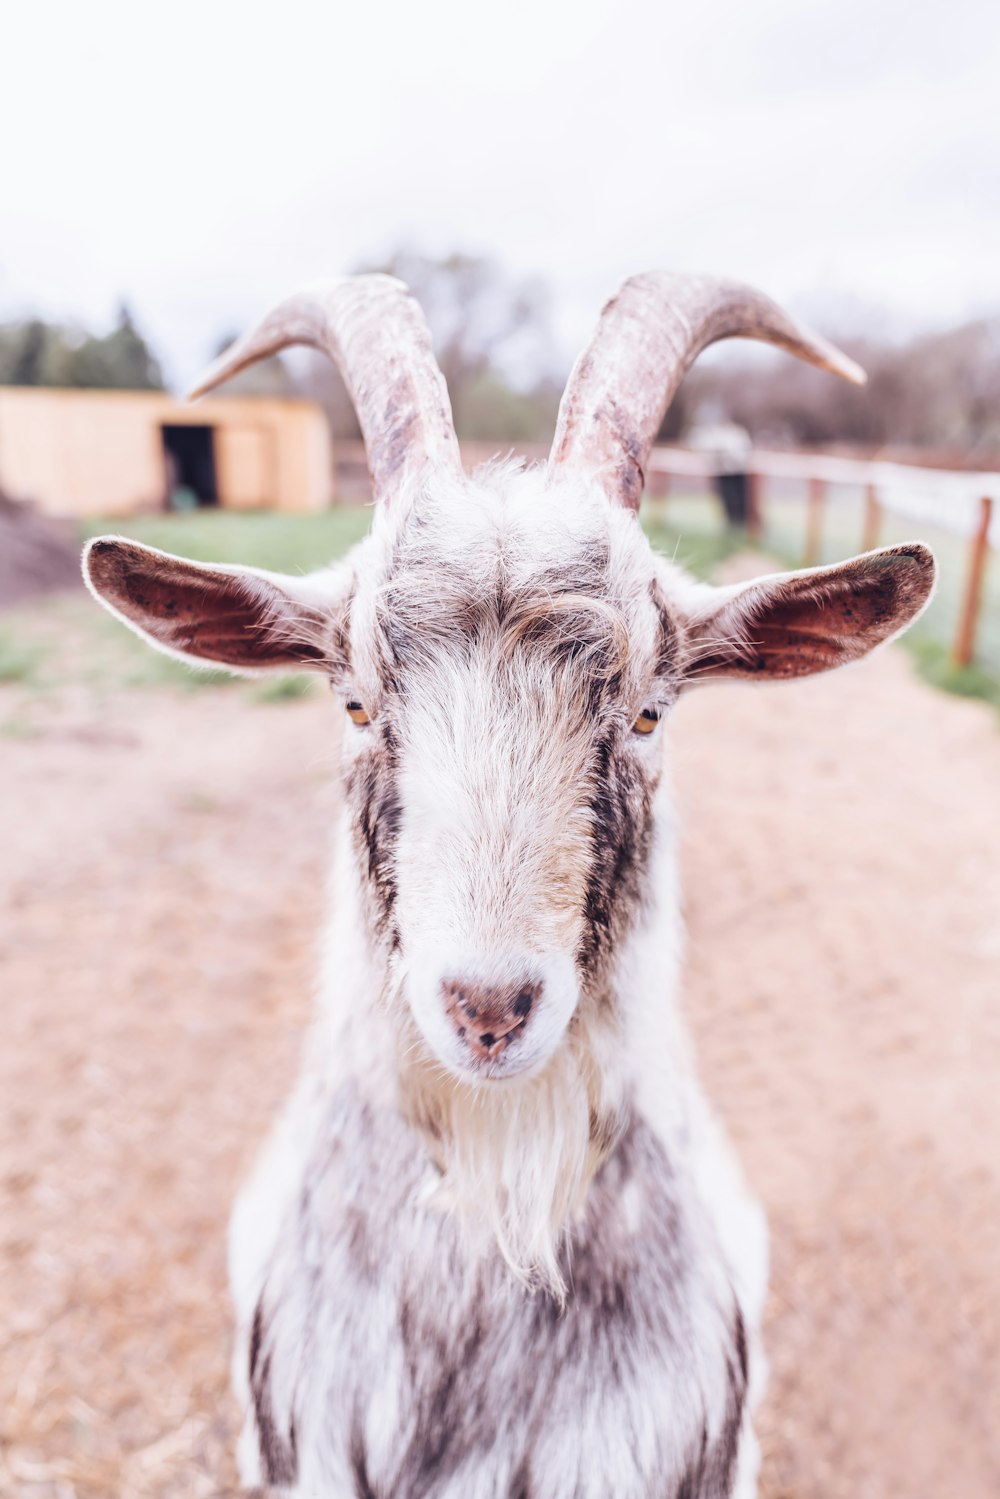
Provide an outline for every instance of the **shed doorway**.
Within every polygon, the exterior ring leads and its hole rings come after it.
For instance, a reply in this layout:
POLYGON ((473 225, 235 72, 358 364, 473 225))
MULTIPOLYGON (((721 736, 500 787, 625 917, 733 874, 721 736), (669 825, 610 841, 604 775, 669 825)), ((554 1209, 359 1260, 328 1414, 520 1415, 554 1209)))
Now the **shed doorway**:
POLYGON ((166 505, 170 510, 185 510, 218 505, 218 493, 213 426, 208 425, 180 424, 161 426, 166 472, 166 505))

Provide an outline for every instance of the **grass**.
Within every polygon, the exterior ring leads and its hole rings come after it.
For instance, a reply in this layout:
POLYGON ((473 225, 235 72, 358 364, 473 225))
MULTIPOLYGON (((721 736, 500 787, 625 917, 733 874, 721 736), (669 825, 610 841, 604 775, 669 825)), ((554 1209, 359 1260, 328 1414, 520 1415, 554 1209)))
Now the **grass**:
POLYGON ((710 578, 718 566, 737 552, 747 547, 747 539, 743 533, 730 530, 721 525, 715 508, 699 498, 671 497, 666 505, 648 501, 643 511, 643 526, 654 547, 700 578, 710 578))
POLYGON ((29 682, 34 678, 45 655, 45 649, 40 641, 28 637, 11 626, 5 626, 0 632, 0 683, 20 683, 29 682))
POLYGON ((304 515, 275 512, 236 512, 229 510, 203 510, 182 514, 89 520, 81 529, 81 540, 110 532, 127 535, 141 542, 201 561, 238 563, 298 574, 320 567, 347 550, 368 531, 371 518, 370 508, 351 506, 304 515))
POLYGON ((305 674, 270 676, 257 684, 251 693, 253 701, 260 703, 279 703, 294 700, 310 694, 317 688, 318 680, 316 676, 305 674))
POLYGON ((1000 713, 1000 679, 984 668, 974 663, 966 667, 956 665, 949 650, 933 637, 916 633, 906 644, 921 677, 935 687, 959 696, 986 701, 1000 713))

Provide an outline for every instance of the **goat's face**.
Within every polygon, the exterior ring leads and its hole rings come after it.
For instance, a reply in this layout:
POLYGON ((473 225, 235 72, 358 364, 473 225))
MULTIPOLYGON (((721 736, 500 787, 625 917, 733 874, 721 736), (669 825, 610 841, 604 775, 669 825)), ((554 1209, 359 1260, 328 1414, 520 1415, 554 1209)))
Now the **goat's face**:
POLYGON ((372 922, 392 952, 400 989, 434 1058, 461 1078, 502 1079, 540 1067, 559 1045, 584 989, 600 989, 619 938, 641 902, 660 752, 660 722, 678 693, 679 637, 656 577, 656 560, 634 518, 593 495, 542 493, 539 476, 499 470, 445 503, 430 498, 408 516, 386 516, 358 559, 334 683, 350 721, 345 726, 346 785, 360 867, 368 888, 372 922))
POLYGON ((327 674, 344 709, 344 782, 372 937, 384 950, 402 1046, 410 1046, 414 1019, 420 1044, 455 1077, 497 1081, 538 1070, 556 1053, 583 999, 598 1008, 612 991, 615 953, 642 906, 664 716, 685 684, 714 676, 787 677, 823 670, 855 658, 897 631, 924 606, 933 583, 933 559, 919 543, 885 550, 839 565, 721 590, 698 584, 654 554, 631 512, 608 503, 597 485, 552 483, 542 472, 496 467, 475 482, 462 478, 378 511, 372 534, 340 566, 296 580, 252 570, 192 564, 114 537, 91 543, 87 578, 101 599, 162 649, 241 670, 312 668, 327 674))
POLYGON ((716 675, 794 676, 849 661, 903 626, 927 600, 934 564, 923 547, 900 548, 737 592, 699 589, 654 556, 636 522, 646 459, 667 403, 693 357, 711 340, 743 333, 774 342, 852 380, 864 379, 850 359, 799 327, 761 294, 733 283, 652 273, 630 279, 608 305, 564 392, 548 466, 530 473, 499 465, 471 481, 464 476, 444 384, 421 313, 400 283, 379 275, 322 283, 286 299, 211 369, 203 390, 292 342, 326 349, 348 380, 365 438, 378 508, 373 534, 341 568, 298 581, 238 568, 202 568, 114 539, 94 542, 87 561, 89 581, 103 601, 165 649, 242 669, 307 665, 328 673, 349 714, 345 781, 374 934, 392 958, 388 969, 435 1059, 459 1078, 500 1079, 540 1068, 558 1048, 583 997, 607 991, 616 948, 642 902, 659 756, 658 725, 686 679, 716 675))

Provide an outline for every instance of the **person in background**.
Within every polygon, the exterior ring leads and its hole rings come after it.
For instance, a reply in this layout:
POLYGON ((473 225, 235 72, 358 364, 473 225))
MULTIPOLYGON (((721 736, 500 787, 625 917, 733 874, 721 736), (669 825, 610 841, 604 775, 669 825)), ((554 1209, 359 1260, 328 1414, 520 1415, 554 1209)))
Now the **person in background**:
POLYGON ((696 427, 689 438, 691 448, 710 454, 715 489, 722 503, 728 527, 744 528, 748 522, 750 497, 749 460, 752 449, 752 440, 748 431, 737 423, 718 421, 696 427))

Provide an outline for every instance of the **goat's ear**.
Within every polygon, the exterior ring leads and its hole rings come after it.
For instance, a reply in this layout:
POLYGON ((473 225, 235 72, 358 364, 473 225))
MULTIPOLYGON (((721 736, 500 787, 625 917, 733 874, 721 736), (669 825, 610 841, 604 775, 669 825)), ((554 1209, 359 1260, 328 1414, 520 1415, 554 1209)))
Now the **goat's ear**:
POLYGON ((103 605, 158 649, 196 664, 222 666, 243 674, 266 670, 324 670, 328 655, 325 639, 330 630, 330 613, 345 585, 338 569, 296 578, 239 566, 223 566, 192 562, 121 537, 98 537, 87 545, 83 558, 84 581, 103 605))
POLYGON ((684 612, 688 647, 685 680, 693 683, 715 678, 787 679, 821 672, 856 660, 906 627, 923 610, 933 591, 936 569, 932 553, 922 543, 908 543, 859 556, 834 566, 764 577, 732 588, 700 589, 689 599, 684 612))

